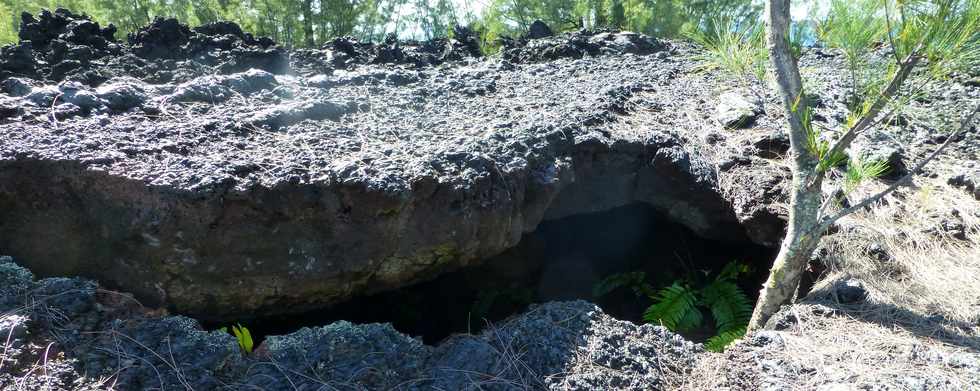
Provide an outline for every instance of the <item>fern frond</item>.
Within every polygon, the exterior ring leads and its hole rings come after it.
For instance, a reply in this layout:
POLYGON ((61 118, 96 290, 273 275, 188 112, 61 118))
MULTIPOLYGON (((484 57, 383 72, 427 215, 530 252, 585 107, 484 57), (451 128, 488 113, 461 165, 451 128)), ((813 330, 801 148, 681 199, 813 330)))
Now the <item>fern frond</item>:
POLYGON ((689 331, 695 329, 699 327, 703 324, 703 316, 700 309, 695 306, 695 307, 685 313, 685 314, 678 322, 676 326, 676 330, 681 331, 689 331))
POLYGON ((701 295, 706 306, 710 309, 719 333, 723 333, 743 327, 748 323, 753 309, 749 299, 734 282, 726 280, 716 280, 701 290, 701 295))
POLYGON ((650 323, 660 323, 672 331, 687 330, 700 326, 703 320, 697 307, 695 292, 687 286, 675 281, 672 285, 664 288, 654 298, 654 303, 645 311, 643 319, 650 323))
POLYGON ((721 333, 708 339, 705 343, 705 348, 710 351, 715 352, 721 352, 734 341, 743 337, 746 331, 744 327, 721 333))
POLYGON ((637 296, 650 296, 655 294, 655 290, 646 282, 646 274, 643 272, 628 272, 614 274, 607 277, 602 280, 593 287, 593 297, 601 297, 606 295, 613 291, 622 287, 627 287, 633 290, 637 296))
POLYGON ((715 280, 736 281, 739 274, 746 273, 748 272, 748 266, 740 263, 737 261, 732 261, 725 265, 719 273, 715 280))

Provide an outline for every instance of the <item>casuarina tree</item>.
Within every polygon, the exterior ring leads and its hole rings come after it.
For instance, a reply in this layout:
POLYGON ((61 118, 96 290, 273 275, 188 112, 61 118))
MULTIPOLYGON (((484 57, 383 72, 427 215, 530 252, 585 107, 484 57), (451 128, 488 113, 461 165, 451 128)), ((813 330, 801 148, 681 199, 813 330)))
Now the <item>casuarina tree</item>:
MULTIPOLYGON (((850 116, 841 129, 829 138, 814 127, 809 103, 791 40, 791 0, 769 0, 766 6, 766 36, 771 67, 788 123, 788 133, 791 145, 788 159, 792 172, 788 226, 785 237, 755 307, 747 330, 759 330, 781 306, 790 302, 798 287, 804 269, 822 237, 841 218, 875 204, 900 187, 912 184, 915 177, 972 126, 980 105, 966 113, 958 125, 952 128, 945 141, 912 167, 907 173, 880 191, 848 205, 842 202, 841 191, 823 191, 831 185, 827 175, 842 165, 848 165, 846 182, 881 174, 880 167, 848 158, 846 152, 857 137, 893 121, 903 105, 922 85, 977 66, 980 55, 980 0, 886 0, 832 1, 830 14, 820 29, 821 39, 828 46, 843 52, 851 69, 850 116), (862 59, 875 56, 886 65, 865 63, 862 59)), ((854 184, 842 183, 847 188, 854 184)))

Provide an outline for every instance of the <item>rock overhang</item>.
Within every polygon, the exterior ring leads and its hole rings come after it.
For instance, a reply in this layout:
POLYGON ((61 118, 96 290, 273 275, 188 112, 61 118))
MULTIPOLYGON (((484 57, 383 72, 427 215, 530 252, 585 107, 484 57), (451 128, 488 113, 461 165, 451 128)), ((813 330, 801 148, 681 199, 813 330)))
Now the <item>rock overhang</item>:
MULTIPOLYGON (((166 304, 184 313, 217 317, 303 310, 431 278, 438 273, 484 260, 516 244, 543 220, 605 210, 637 202, 647 203, 707 238, 748 240, 730 204, 719 191, 716 170, 668 126, 644 126, 626 131, 611 125, 630 110, 627 104, 635 95, 670 84, 683 69, 686 54, 675 50, 674 56, 619 54, 526 63, 489 59, 432 67, 369 65, 327 74, 278 76, 259 70, 200 76, 180 83, 155 84, 133 79, 110 79, 92 93, 105 108, 51 117, 47 100, 25 111, 36 113, 0 125, 0 246, 43 274, 81 274, 132 291, 149 303, 166 304), (120 111, 108 105, 109 98, 134 104, 120 111)), ((65 83, 31 88, 65 89, 65 83)), ((599 41, 623 41, 612 35, 599 41)))

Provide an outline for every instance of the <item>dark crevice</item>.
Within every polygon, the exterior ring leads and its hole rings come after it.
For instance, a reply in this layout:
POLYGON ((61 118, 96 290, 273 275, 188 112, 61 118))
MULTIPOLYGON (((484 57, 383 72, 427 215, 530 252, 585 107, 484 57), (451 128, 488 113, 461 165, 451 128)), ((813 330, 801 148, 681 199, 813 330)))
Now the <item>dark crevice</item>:
POLYGON ((740 282, 746 294, 756 295, 775 250, 748 243, 736 244, 703 239, 685 227, 666 218, 647 205, 633 204, 604 212, 578 215, 542 223, 536 231, 524 235, 519 245, 478 265, 442 275, 430 281, 383 293, 354 299, 327 309, 295 315, 267 317, 241 320, 259 340, 266 335, 286 335, 302 327, 321 326, 341 319, 356 323, 391 322, 398 331, 414 336, 421 336, 426 343, 434 344, 455 333, 478 332, 489 322, 498 322, 522 311, 530 304, 550 301, 580 299, 596 302, 608 313, 620 319, 639 322, 649 301, 635 296, 629 289, 623 288, 602 297, 593 297, 593 287, 606 276, 617 273, 643 271, 654 288, 664 286, 689 273, 705 273, 718 270, 733 259, 751 265, 755 272, 740 282))

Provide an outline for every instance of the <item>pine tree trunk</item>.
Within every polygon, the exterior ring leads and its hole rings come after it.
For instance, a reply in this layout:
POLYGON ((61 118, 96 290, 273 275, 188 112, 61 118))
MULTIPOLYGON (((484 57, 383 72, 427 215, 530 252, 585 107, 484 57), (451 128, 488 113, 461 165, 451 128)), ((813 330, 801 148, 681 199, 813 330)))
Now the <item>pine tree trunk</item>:
POLYGON ((308 48, 312 48, 315 46, 315 42, 313 26, 313 7, 312 0, 304 0, 303 5, 303 22, 305 45, 308 48))
POLYGON ((809 189, 804 184, 794 194, 787 233, 782 242, 779 253, 773 263, 769 276, 762 289, 747 330, 757 330, 762 328, 771 316, 777 312, 781 306, 790 302, 798 288, 803 272, 822 235, 813 231, 818 224, 818 213, 820 208, 821 194, 819 190, 809 189))
POLYGON ((791 21, 789 0, 768 0, 766 12, 767 41, 771 63, 789 125, 788 133, 791 145, 789 155, 793 177, 792 181, 789 219, 786 235, 771 269, 768 279, 762 289, 747 330, 759 330, 781 306, 790 302, 798 286, 805 266, 816 247, 823 232, 818 230, 822 196, 821 187, 821 176, 817 174, 819 159, 807 149, 807 130, 800 115, 808 108, 797 63, 789 46, 788 38, 791 21))

